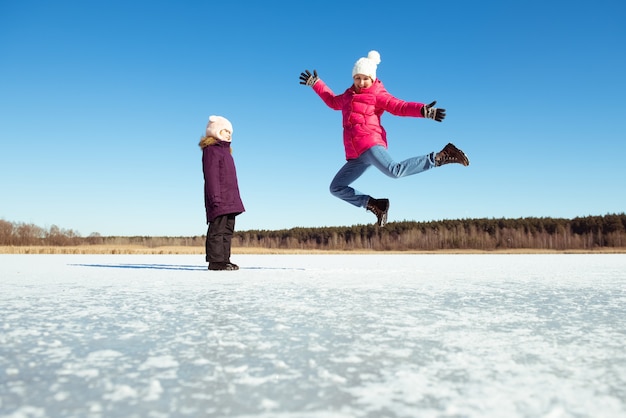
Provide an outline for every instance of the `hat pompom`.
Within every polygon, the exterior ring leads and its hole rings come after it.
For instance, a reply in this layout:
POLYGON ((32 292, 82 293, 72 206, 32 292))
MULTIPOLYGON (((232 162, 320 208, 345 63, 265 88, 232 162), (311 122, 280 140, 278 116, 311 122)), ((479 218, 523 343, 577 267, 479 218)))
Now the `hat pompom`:
POLYGON ((371 60, 377 65, 381 62, 381 58, 379 52, 374 50, 373 50, 369 52, 367 58, 371 60))

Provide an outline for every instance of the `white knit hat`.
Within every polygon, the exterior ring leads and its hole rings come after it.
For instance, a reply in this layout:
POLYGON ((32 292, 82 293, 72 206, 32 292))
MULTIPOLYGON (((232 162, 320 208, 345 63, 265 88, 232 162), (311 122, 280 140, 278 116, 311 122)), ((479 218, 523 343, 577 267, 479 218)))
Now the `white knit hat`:
POLYGON ((233 128, 231 122, 222 116, 217 116, 213 115, 209 117, 209 121, 206 128, 206 136, 215 138, 220 140, 227 141, 231 140, 226 138, 221 135, 221 131, 225 129, 229 131, 232 136, 233 128))
POLYGON ((369 52, 367 57, 364 57, 357 60, 353 68, 352 73, 353 78, 357 74, 361 74, 366 75, 372 78, 372 80, 376 80, 376 72, 377 66, 381 61, 380 55, 377 51, 373 50, 369 52))

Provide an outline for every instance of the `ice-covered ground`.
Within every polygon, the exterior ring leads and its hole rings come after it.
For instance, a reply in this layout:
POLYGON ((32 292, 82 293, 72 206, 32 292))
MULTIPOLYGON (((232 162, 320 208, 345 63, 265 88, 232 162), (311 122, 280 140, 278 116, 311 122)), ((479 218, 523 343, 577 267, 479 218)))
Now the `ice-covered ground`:
POLYGON ((0 416, 7 417, 483 417, 626 417, 626 255, 380 255, 241 255, 232 257, 242 268, 236 272, 208 272, 202 256, 112 255, 0 255, 0 416))

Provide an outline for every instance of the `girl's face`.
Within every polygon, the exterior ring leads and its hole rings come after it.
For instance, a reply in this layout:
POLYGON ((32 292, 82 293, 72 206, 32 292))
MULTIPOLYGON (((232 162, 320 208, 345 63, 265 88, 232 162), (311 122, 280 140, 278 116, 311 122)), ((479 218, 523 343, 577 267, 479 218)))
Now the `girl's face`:
POLYGON ((220 136, 222 137, 224 141, 229 142, 231 142, 232 138, 232 133, 227 129, 222 129, 220 132, 220 136))
POLYGON ((371 87, 373 83, 373 81, 369 76, 361 74, 356 74, 353 78, 354 82, 354 86, 357 93, 360 93, 361 89, 365 89, 371 87))

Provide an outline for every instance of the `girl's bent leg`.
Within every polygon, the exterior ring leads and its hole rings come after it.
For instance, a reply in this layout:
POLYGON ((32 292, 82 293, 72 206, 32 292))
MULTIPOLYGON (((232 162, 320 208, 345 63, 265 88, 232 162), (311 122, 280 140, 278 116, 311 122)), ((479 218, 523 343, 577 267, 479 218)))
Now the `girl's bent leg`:
POLYGON ((370 197, 349 186, 357 179, 369 168, 369 164, 362 161, 361 156, 359 158, 347 161, 345 165, 338 171, 331 183, 329 188, 332 195, 358 207, 366 207, 370 197))
POLYGON ((361 156, 370 164, 374 166, 389 177, 398 178, 417 174, 435 167, 434 152, 426 155, 414 157, 405 160, 398 163, 394 161, 386 149, 382 146, 374 146, 361 156))

